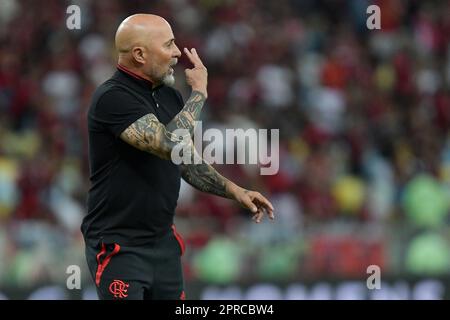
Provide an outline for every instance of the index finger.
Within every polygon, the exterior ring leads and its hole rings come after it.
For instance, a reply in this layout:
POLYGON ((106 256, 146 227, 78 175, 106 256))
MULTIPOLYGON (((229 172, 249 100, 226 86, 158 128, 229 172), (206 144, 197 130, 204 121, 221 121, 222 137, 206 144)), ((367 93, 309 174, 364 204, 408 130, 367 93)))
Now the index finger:
POLYGON ((258 202, 265 208, 268 213, 269 217, 273 220, 274 219, 274 215, 273 213, 274 209, 272 205, 264 196, 260 195, 256 195, 255 197, 258 202))
POLYGON ((274 210, 273 206, 272 205, 269 201, 270 200, 266 199, 263 195, 259 194, 258 192, 255 196, 256 199, 263 204, 265 204, 269 209, 274 210))
POLYGON ((202 62, 195 49, 196 48, 191 49, 191 51, 190 51, 186 48, 184 48, 184 51, 187 56, 191 62, 194 66, 195 67, 199 67, 204 66, 202 62))
POLYGON ((193 55, 198 63, 199 63, 200 66, 204 66, 201 59, 200 58, 195 48, 194 48, 190 51, 192 51, 193 55))

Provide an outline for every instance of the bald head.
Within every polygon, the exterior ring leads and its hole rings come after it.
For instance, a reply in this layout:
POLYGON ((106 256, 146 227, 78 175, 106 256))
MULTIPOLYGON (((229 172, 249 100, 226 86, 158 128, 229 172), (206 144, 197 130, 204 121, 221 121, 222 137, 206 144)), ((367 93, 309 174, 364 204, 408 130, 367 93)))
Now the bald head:
POLYGON ((151 14, 136 14, 126 18, 118 27, 115 38, 115 42, 116 50, 120 53, 126 53, 132 50, 133 46, 142 46, 157 34, 163 31, 171 30, 169 23, 163 18, 159 16, 151 14))
POLYGON ((165 19, 159 16, 150 14, 136 14, 126 18, 118 27, 115 37, 115 45, 118 52, 118 63, 123 66, 157 84, 163 82, 169 84, 174 82, 173 71, 173 66, 177 63, 177 59, 181 56, 181 52, 175 44, 175 39, 170 25, 165 19))

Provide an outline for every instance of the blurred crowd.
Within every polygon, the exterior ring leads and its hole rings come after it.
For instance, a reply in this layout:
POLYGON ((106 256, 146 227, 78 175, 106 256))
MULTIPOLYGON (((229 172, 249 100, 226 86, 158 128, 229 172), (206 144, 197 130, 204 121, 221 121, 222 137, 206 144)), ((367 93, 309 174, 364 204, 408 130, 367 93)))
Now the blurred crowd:
MULTIPOLYGON (((79 265, 85 270, 84 245, 79 228, 85 209, 86 193, 89 187, 87 152, 86 112, 93 90, 115 71, 114 33, 119 23, 128 15, 141 11, 164 16, 171 24, 179 47, 196 47, 209 71, 208 100, 202 115, 203 128, 280 129, 280 169, 277 175, 262 176, 257 165, 216 165, 220 172, 244 187, 255 189, 268 196, 275 208, 276 221, 253 225, 248 213, 230 201, 198 192, 183 182, 178 203, 176 223, 188 246, 184 260, 186 283, 198 280, 213 283, 225 283, 237 281, 342 278, 365 278, 368 265, 377 264, 386 275, 450 275, 450 2, 410 0, 245 0, 169 0, 165 1, 73 0, 0 0, 0 286, 27 286, 40 283, 65 281, 67 265, 79 265), (81 30, 68 30, 66 7, 75 3, 81 8, 81 30), (381 30, 368 30, 366 7, 376 3, 381 9, 381 30)), ((190 62, 182 56, 176 70, 176 86, 186 99, 190 93, 183 72, 190 62)))

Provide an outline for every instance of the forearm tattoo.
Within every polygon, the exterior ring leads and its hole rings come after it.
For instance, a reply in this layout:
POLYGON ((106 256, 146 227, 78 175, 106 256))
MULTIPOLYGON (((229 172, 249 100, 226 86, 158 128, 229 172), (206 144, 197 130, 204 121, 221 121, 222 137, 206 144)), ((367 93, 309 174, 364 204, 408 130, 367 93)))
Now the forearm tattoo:
POLYGON ((231 198, 230 194, 227 190, 228 179, 219 174, 214 168, 202 159, 201 164, 195 164, 194 157, 199 157, 190 138, 187 140, 177 136, 173 131, 177 129, 184 129, 189 130, 190 134, 193 134, 195 122, 199 117, 203 105, 205 100, 205 96, 199 92, 194 91, 181 112, 166 126, 159 122, 155 115, 150 113, 140 118, 131 125, 121 134, 121 138, 126 142, 141 150, 154 154, 164 159, 170 159, 172 150, 176 145, 181 143, 188 144, 187 150, 190 149, 191 164, 181 164, 181 173, 185 181, 200 191, 209 193, 226 198, 231 198))
POLYGON ((203 94, 198 91, 193 91, 190 97, 186 103, 183 109, 176 115, 172 121, 167 124, 166 127, 168 131, 172 132, 177 129, 185 129, 189 131, 190 136, 192 136, 194 132, 195 126, 195 121, 198 121, 201 113, 202 108, 205 102, 206 98, 203 94))
POLYGON ((181 169, 181 173, 184 180, 195 188, 201 191, 213 194, 219 196, 227 198, 231 198, 231 194, 227 190, 226 186, 229 180, 224 177, 217 172, 214 168, 203 160, 201 164, 184 164, 180 165, 181 169))

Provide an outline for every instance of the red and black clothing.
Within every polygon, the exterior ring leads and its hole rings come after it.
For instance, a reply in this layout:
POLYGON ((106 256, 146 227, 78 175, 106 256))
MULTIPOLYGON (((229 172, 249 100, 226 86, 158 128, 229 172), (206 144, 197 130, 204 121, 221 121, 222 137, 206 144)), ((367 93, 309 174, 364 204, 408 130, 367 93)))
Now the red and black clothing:
MULTIPOLYGON (((140 273, 157 272, 154 265, 163 254, 152 258, 149 248, 163 252, 166 245, 167 252, 179 257, 183 244, 178 242, 180 238, 173 233, 173 220, 179 192, 181 174, 178 166, 173 163, 146 152, 141 151, 120 139, 120 134, 133 123, 146 114, 153 113, 163 125, 168 124, 183 107, 183 100, 179 92, 168 86, 160 85, 152 89, 152 83, 119 65, 115 74, 95 91, 88 113, 90 179, 91 183, 87 203, 87 214, 83 221, 81 228, 87 247, 86 252, 90 268, 98 288, 102 287, 103 276, 115 270, 110 276, 126 283, 126 275, 137 278, 140 273), (134 262, 126 268, 115 266, 122 257, 139 253, 142 248, 142 255, 135 260, 128 257, 124 261, 125 265, 134 262), (147 259, 150 267, 142 271, 139 263, 147 259), (177 245, 177 252, 170 248, 173 242, 177 245)), ((121 284, 118 282, 113 285, 120 288, 121 284)), ((98 293, 107 294, 110 290, 98 293)), ((174 278, 183 278, 177 274, 174 278)))

